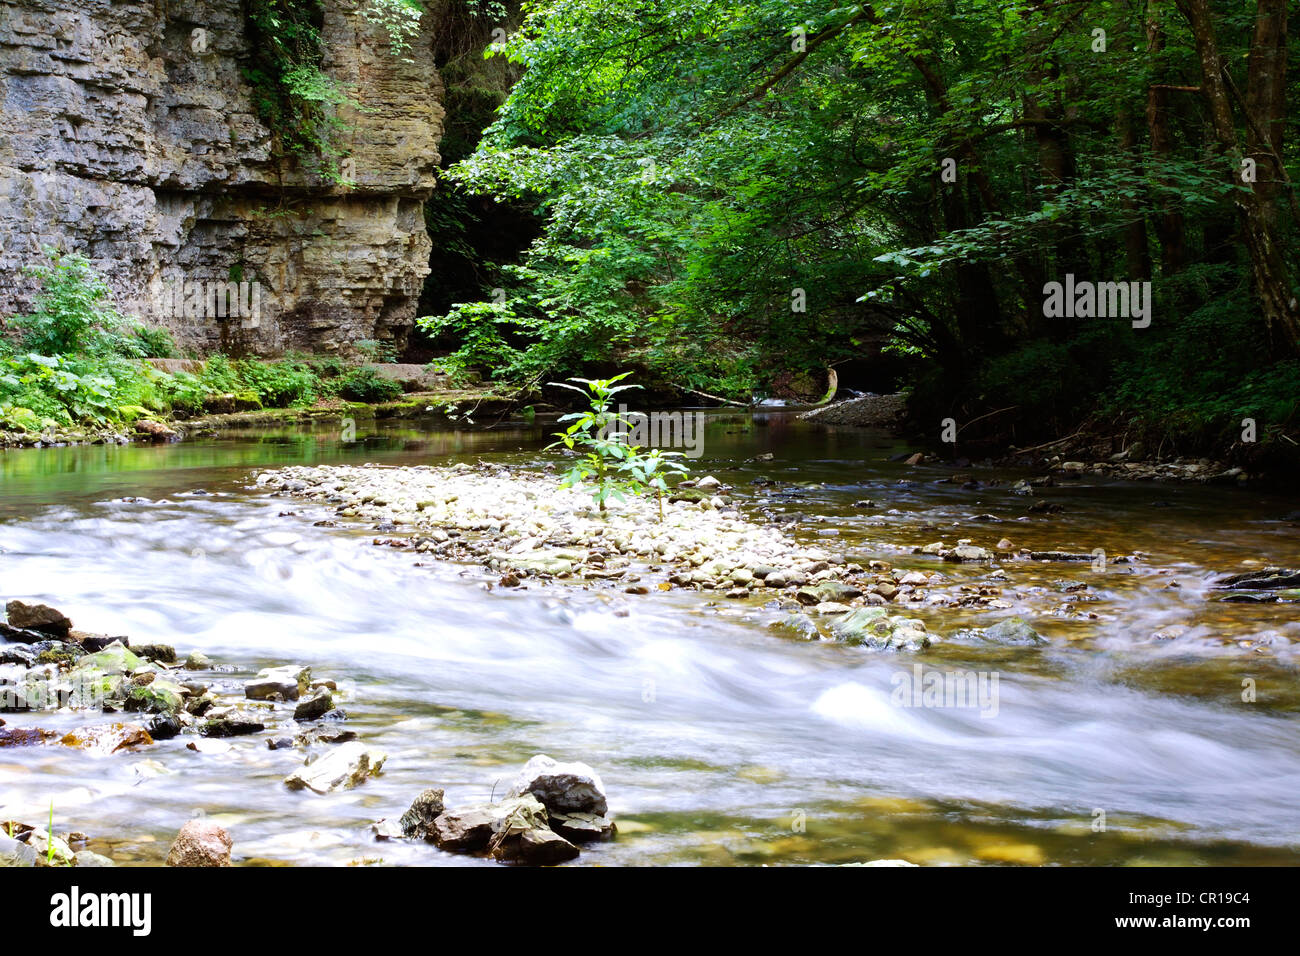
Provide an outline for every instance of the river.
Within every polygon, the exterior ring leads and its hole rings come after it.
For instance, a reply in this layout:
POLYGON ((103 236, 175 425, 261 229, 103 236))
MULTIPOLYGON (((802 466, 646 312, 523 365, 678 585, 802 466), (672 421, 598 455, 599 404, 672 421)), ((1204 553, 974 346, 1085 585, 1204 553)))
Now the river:
MULTIPOLYGON (((1048 647, 977 648, 940 643, 918 658, 792 638, 761 604, 680 590, 643 596, 565 586, 486 590, 476 570, 370 545, 371 529, 316 527, 324 512, 250 487, 256 469, 296 463, 441 463, 478 458, 533 465, 546 459, 546 424, 459 431, 443 419, 361 426, 360 441, 345 443, 332 425, 252 429, 175 445, 82 447, 0 452, 0 597, 45 600, 84 628, 199 651, 230 667, 232 687, 260 667, 296 660, 345 687, 349 729, 390 754, 383 775, 355 789, 322 796, 286 790, 281 780, 303 760, 296 750, 268 750, 262 736, 239 738, 223 756, 186 751, 184 737, 104 758, 57 746, 0 749, 0 819, 28 819, 90 834, 90 848, 126 864, 158 864, 183 821, 202 812, 232 832, 237 864, 495 864, 371 837, 370 822, 398 816, 423 787, 446 788, 448 806, 499 797, 519 766, 535 752, 589 763, 602 774, 621 836, 585 850, 578 864, 826 864, 898 857, 922 864, 1300 864, 1299 605, 1221 603, 1206 582, 1253 562, 1300 567, 1300 535, 1283 517, 1295 503, 1249 490, 1085 479, 1038 491, 1064 511, 1026 515, 1027 500, 1010 491, 1017 472, 976 469, 981 488, 950 481, 952 469, 888 461, 906 447, 881 431, 816 427, 777 412, 710 412, 698 472, 732 483, 744 510, 799 511, 795 536, 908 568, 943 570, 959 583, 1002 588, 1009 610, 926 606, 910 611, 938 634, 1020 613, 1052 641, 1048 647), (989 548, 1004 535, 1021 547, 1143 555, 1141 562, 1097 572, 1088 564, 1003 562, 1008 581, 989 583, 989 570, 910 554, 912 547, 966 536, 989 548), (996 716, 971 708, 896 707, 890 695, 915 661, 998 675, 996 716), (1174 624, 1187 628, 1173 641, 1152 638, 1174 624)), ((77 727, 84 714, 5 715, 11 726, 77 727)))

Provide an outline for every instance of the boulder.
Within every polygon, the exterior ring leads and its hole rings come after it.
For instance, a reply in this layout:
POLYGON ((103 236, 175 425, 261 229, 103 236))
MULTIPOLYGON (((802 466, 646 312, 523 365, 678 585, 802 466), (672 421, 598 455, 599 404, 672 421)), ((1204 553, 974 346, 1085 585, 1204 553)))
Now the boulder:
POLYGON ((120 674, 134 672, 146 663, 119 641, 115 641, 101 650, 87 655, 79 660, 75 668, 78 672, 91 671, 120 674))
POLYGON ((18 600, 12 600, 5 606, 9 625, 21 629, 39 631, 45 634, 65 639, 72 627, 72 621, 61 612, 44 604, 27 604, 18 600))
POLYGON ((147 419, 139 419, 134 424, 134 428, 137 434, 145 435, 155 442, 162 442, 175 441, 179 439, 179 433, 163 423, 147 419))
POLYGON ((357 740, 340 745, 335 749, 306 764, 285 779, 285 785, 292 790, 310 789, 320 795, 341 789, 350 789, 364 782, 369 777, 379 775, 388 755, 357 740))
POLYGON ((581 762, 561 763, 542 753, 531 758, 516 779, 507 796, 516 797, 531 794, 549 811, 564 813, 587 813, 603 816, 607 811, 607 799, 601 779, 591 767, 581 762))
POLYGON ((32 867, 36 865, 36 852, 31 846, 0 832, 0 868, 11 867, 32 867))
POLYGON ((166 714, 159 714, 146 725, 146 732, 155 740, 163 740, 175 738, 181 733, 182 726, 178 716, 166 714))
POLYGON ((505 800, 496 804, 480 804, 442 813, 433 822, 433 840, 440 849, 455 852, 475 852, 487 849, 490 842, 502 829, 507 828, 521 833, 526 830, 548 829, 546 808, 534 796, 528 795, 505 800))
POLYGON ((430 788, 421 792, 398 821, 401 834, 405 838, 432 840, 434 832, 434 822, 445 811, 443 790, 430 788))
POLYGON ((318 720, 334 708, 333 698, 328 689, 322 688, 310 697, 302 701, 295 707, 294 718, 298 721, 311 721, 318 720))
POLYGON ((959 631, 953 638, 963 641, 974 641, 1005 646, 1033 646, 1049 644, 1048 640, 1039 634, 1022 618, 1017 616, 1006 619, 988 628, 975 628, 959 631))
POLYGON ((497 861, 532 866, 553 866, 579 857, 579 848, 559 834, 549 829, 526 829, 520 833, 508 835, 493 847, 493 856, 497 861))
POLYGON ((921 621, 900 616, 891 616, 884 607, 867 607, 835 620, 831 626, 831 633, 838 640, 849 645, 864 646, 879 650, 918 651, 930 646, 932 640, 921 621))
POLYGON ((188 821, 181 829, 171 847, 166 862, 167 867, 225 867, 230 865, 232 840, 223 828, 211 821, 200 818, 188 821))
POLYGON ((212 738, 226 738, 256 733, 265 729, 265 725, 259 721, 237 716, 215 718, 204 723, 200 730, 202 736, 212 738))
POLYGON ((133 684, 127 687, 125 709, 129 711, 140 711, 159 714, 174 715, 182 711, 187 694, 185 690, 178 684, 163 678, 156 678, 144 686, 133 684))
POLYGON ((176 664, 176 653, 174 647, 164 644, 147 644, 137 646, 132 649, 135 654, 147 660, 161 663, 176 664))
POLYGON ((245 684, 245 698, 256 700, 267 700, 277 696, 284 701, 298 700, 300 696, 308 690, 310 679, 310 668, 294 665, 262 669, 255 678, 245 684))

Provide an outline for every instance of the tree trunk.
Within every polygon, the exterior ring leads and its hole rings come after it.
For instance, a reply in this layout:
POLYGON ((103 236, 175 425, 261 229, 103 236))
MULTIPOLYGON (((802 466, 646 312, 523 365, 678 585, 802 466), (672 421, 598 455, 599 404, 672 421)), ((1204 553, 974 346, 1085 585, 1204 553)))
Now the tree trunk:
MULTIPOLYGON (((1275 205, 1257 182, 1246 189, 1239 188, 1233 193, 1244 242, 1250 258, 1253 284, 1275 353, 1286 349, 1300 355, 1300 303, 1291 295, 1285 263, 1275 227, 1275 205)), ((1242 151, 1234 122, 1227 77, 1218 51, 1213 19, 1207 0, 1177 0, 1192 30, 1201 64, 1202 86, 1219 150, 1233 164, 1230 173, 1235 186, 1242 187, 1241 166, 1242 151)), ((1258 59, 1261 75, 1267 73, 1270 90, 1275 83, 1279 90, 1284 82, 1284 55, 1285 25, 1279 31, 1273 9, 1278 0, 1259 0, 1259 18, 1269 22, 1257 27, 1256 36, 1267 48, 1252 51, 1252 59, 1258 59)), ((1273 130, 1280 124, 1274 115, 1256 115, 1247 108, 1246 127, 1256 126, 1262 130, 1273 130)), ((1284 97, 1252 91, 1263 109, 1285 112, 1284 97)))

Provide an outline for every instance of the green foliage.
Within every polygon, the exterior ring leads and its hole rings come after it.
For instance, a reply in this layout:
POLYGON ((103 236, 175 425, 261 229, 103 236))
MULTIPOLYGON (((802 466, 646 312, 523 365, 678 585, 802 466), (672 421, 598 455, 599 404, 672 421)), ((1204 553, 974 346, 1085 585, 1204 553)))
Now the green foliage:
POLYGON ((264 407, 284 407, 309 405, 315 402, 319 385, 319 377, 305 362, 290 360, 275 362, 265 362, 253 360, 242 360, 235 363, 235 370, 242 386, 255 394, 264 407))
POLYGON ((28 266, 24 271, 42 284, 32 313, 13 317, 12 325, 20 334, 22 346, 31 352, 46 355, 92 354, 101 356, 146 357, 168 357, 175 349, 167 330, 147 327, 123 317, 112 307, 110 289, 85 256, 78 254, 65 254, 51 247, 45 247, 48 264, 28 266))
MULTIPOLYGON (((341 116, 342 111, 363 109, 347 89, 322 70, 326 52, 323 38, 324 0, 245 0, 244 9, 251 50, 250 62, 243 67, 243 75, 253 88, 253 106, 275 136, 275 147, 278 154, 293 154, 316 170, 329 183, 346 184, 339 161, 346 154, 341 142, 350 125, 341 116)), ((424 9, 420 0, 364 0, 360 11, 363 19, 386 32, 391 53, 399 57, 408 53, 419 28, 424 9)))
MULTIPOLYGON (((456 345, 448 364, 527 381, 615 360, 709 392, 780 391, 783 384, 845 360, 900 356, 914 369, 921 416, 1018 406, 1018 435, 1072 426, 1128 390, 1155 390, 1170 426, 1189 434, 1233 409, 1284 386, 1278 341, 1261 343, 1259 312, 1227 325, 1225 311, 1257 294, 1247 256, 1232 229, 1246 187, 1214 139, 1201 99, 1173 91, 1165 107, 1148 115, 1148 98, 1200 75, 1201 59, 1182 4, 1160 13, 1158 42, 1124 5, 1034 4, 965 0, 866 5, 810 0, 538 0, 501 50, 523 73, 475 152, 452 167, 450 177, 463 190, 534 207, 546 226, 519 263, 498 269, 505 299, 483 293, 419 321, 428 331, 456 345), (1157 306, 1152 329, 1086 328, 1042 316, 1043 285, 1068 273, 1096 282, 1153 277, 1157 306), (1240 332, 1224 341, 1232 374, 1214 374, 1199 337, 1215 315, 1216 329, 1240 332), (1092 49, 1098 27, 1109 37, 1105 54, 1092 49), (1198 373, 1178 379, 1174 354, 1198 373)), ((1214 25, 1228 81, 1245 91, 1255 18, 1217 12, 1214 25)), ((1282 185, 1274 204, 1283 254, 1295 275, 1300 245, 1282 185)), ((1295 167, 1295 112, 1285 119, 1286 164, 1295 167)), ((1252 132, 1238 102, 1233 117, 1242 141, 1252 132)))
MULTIPOLYGON (((50 264, 29 270, 42 282, 34 313, 13 320, 22 340, 19 346, 0 336, 0 428, 32 433, 71 426, 108 426, 168 412, 198 413, 216 396, 234 395, 246 403, 262 407, 310 406, 320 395, 340 392, 355 401, 387 401, 402 394, 398 383, 379 377, 373 367, 349 369, 340 359, 293 356, 277 361, 233 360, 221 354, 210 357, 199 374, 163 372, 139 360, 143 356, 173 356, 176 347, 166 330, 150 329, 122 318, 112 307, 107 285, 83 257, 61 255, 50 249, 50 264)), ((383 346, 374 342, 376 354, 383 354, 383 346)))
POLYGON ((346 371, 334 384, 335 390, 340 397, 355 401, 377 403, 394 400, 404 392, 400 383, 383 377, 370 365, 346 371))
POLYGON ((388 35, 391 53, 399 56, 409 51, 411 40, 418 34, 420 21, 424 11, 420 0, 366 0, 361 11, 363 19, 382 28, 388 35))
POLYGON ((678 453, 655 450, 647 453, 627 440, 633 424, 610 408, 613 396, 623 391, 641 387, 636 385, 615 385, 630 374, 626 372, 607 379, 592 380, 574 377, 567 380, 583 386, 554 382, 549 384, 576 392, 590 403, 585 411, 564 415, 558 420, 573 422, 563 431, 554 434, 559 440, 547 448, 581 449, 585 452, 562 479, 561 487, 588 487, 601 512, 605 512, 609 498, 624 502, 626 493, 641 494, 653 490, 659 499, 660 515, 662 521, 662 495, 667 489, 666 477, 673 474, 684 475, 688 472, 678 453))

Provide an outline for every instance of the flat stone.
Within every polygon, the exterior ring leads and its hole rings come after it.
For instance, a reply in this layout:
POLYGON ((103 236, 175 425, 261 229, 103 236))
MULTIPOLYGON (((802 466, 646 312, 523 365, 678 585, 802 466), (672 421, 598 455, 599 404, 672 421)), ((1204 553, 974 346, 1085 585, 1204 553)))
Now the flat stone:
POLYGON ((82 850, 75 853, 73 857, 73 865, 79 867, 114 867, 117 865, 111 858, 86 850, 82 850))
POLYGON ((342 789, 350 789, 361 784, 370 777, 379 775, 387 758, 384 752, 357 741, 342 744, 299 769, 285 779, 284 783, 291 790, 311 789, 314 793, 323 794, 342 789))
POLYGON ((474 852, 484 850, 495 835, 507 825, 521 830, 547 828, 547 814, 543 805, 531 795, 506 800, 496 804, 481 804, 444 812, 435 819, 432 829, 434 842, 441 849, 454 852, 474 852))
POLYGON ((310 668, 293 665, 285 665, 279 667, 263 669, 255 678, 245 684, 245 695, 247 699, 260 700, 272 699, 277 696, 286 701, 296 700, 307 691, 310 681, 310 668))
POLYGON ((588 813, 568 813, 548 812, 549 823, 552 830, 574 843, 590 842, 611 839, 617 831, 615 823, 607 816, 588 813))

